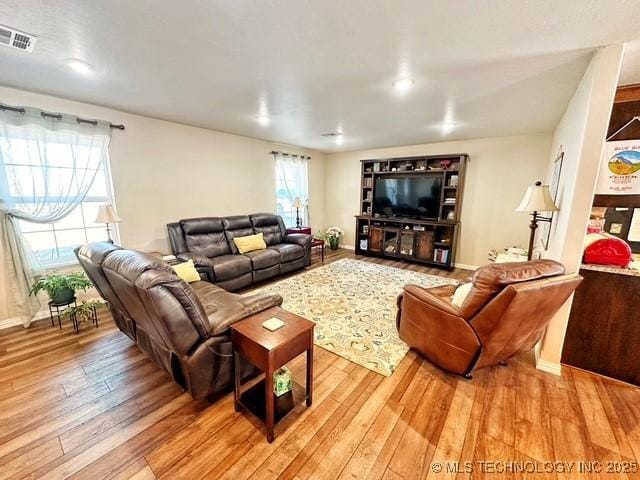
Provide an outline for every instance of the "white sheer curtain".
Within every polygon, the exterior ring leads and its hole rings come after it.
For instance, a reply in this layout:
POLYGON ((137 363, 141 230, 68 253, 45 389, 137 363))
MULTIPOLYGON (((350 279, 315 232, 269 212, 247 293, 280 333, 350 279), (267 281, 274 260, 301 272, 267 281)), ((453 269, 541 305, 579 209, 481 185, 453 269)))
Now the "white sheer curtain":
POLYGON ((26 328, 40 306, 36 299, 28 294, 35 276, 43 270, 20 233, 18 219, 36 223, 52 223, 64 218, 82 202, 106 159, 111 131, 108 123, 98 121, 96 125, 77 122, 75 117, 61 115, 57 118, 42 117, 40 110, 25 108, 23 113, 0 110, 0 244, 2 248, 0 271, 0 284, 4 291, 0 292, 6 311, 0 313, 0 317, 21 319, 26 328))
POLYGON ((304 203, 304 207, 300 209, 300 215, 303 225, 309 225, 308 192, 308 169, 309 157, 279 153, 274 154, 276 166, 277 213, 282 216, 287 227, 295 227, 296 209, 292 206, 296 197, 299 197, 304 203))

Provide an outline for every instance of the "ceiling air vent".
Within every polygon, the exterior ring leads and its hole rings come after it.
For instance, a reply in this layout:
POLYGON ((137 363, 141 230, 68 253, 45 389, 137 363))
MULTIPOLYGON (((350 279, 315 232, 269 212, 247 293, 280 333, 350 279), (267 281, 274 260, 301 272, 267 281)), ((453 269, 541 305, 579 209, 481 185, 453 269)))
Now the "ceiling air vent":
POLYGON ((14 29, 6 26, 0 25, 0 44, 28 52, 32 52, 37 39, 37 37, 14 29))
POLYGON ((341 132, 328 132, 326 133, 322 133, 321 136, 326 137, 339 137, 343 135, 341 132))

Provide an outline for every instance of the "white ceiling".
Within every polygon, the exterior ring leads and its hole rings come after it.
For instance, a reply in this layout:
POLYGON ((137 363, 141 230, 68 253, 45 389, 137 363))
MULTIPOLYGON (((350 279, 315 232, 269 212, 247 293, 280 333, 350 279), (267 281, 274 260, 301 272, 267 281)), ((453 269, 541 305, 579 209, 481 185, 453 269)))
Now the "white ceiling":
POLYGON ((626 45, 619 81, 619 85, 623 85, 640 84, 640 38, 639 38, 630 42, 626 45))
POLYGON ((0 23, 40 36, 33 55, 0 46, 0 84, 51 94, 169 120, 327 151, 346 150, 551 130, 558 121, 595 47, 637 37, 640 23, 640 0, 617 0, 194 0, 177 2, 144 0, 0 0, 0 23), (63 63, 67 58, 80 58, 94 65, 95 73, 85 76, 74 73, 63 63), (394 92, 390 83, 405 73, 415 80, 415 87, 402 97, 394 92), (321 132, 343 130, 345 143, 337 145, 335 139, 320 137, 321 132), (261 109, 268 112, 272 123, 263 127, 255 120, 261 109), (455 122, 455 129, 442 128, 443 122, 455 122))

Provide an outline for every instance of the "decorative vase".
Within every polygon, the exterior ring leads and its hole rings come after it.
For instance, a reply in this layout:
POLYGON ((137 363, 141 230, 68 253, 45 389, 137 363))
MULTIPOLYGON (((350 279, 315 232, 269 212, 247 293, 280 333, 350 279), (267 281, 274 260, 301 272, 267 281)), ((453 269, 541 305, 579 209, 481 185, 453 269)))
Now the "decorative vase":
POLYGON ((59 290, 53 295, 51 295, 51 300, 54 304, 58 304, 58 305, 70 303, 73 301, 76 292, 72 289, 67 287, 59 290))
POLYGON ((339 237, 333 236, 329 236, 327 239, 331 250, 337 250, 339 246, 339 237))

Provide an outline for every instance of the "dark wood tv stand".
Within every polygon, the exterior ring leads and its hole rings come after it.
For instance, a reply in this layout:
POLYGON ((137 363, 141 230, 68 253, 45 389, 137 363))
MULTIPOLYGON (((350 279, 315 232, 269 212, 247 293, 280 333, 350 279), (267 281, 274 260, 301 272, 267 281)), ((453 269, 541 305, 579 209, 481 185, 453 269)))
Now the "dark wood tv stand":
POLYGON ((467 154, 455 154, 368 160, 361 160, 361 214, 356 216, 356 237, 355 250, 357 255, 389 257, 422 263, 449 269, 454 267, 456 250, 460 225, 459 219, 467 154), (379 176, 407 175, 442 176, 442 186, 437 219, 422 219, 378 216, 373 214, 373 205, 375 181, 379 176))

